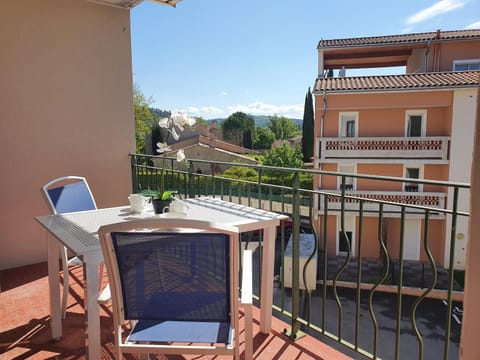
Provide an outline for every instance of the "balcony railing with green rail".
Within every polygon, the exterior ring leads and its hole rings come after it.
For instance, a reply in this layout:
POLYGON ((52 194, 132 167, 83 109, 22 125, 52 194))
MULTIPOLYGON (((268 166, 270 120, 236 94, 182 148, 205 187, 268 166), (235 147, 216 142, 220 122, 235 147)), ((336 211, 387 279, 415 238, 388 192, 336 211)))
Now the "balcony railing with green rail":
MULTIPOLYGON (((460 183, 328 172, 314 169, 298 169, 191 159, 184 165, 169 157, 164 172, 165 189, 178 191, 180 197, 216 196, 223 199, 288 215, 292 221, 285 221, 278 231, 276 249, 274 306, 275 314, 287 321, 291 327, 285 331, 291 338, 299 338, 304 333, 334 342, 341 348, 370 359, 402 359, 407 346, 412 353, 412 337, 415 343, 413 351, 417 359, 458 359, 459 333, 452 334, 452 321, 459 320, 463 295, 462 278, 462 265, 458 255, 459 241, 467 241, 459 235, 468 222, 468 210, 463 203, 469 194, 469 184, 460 183), (426 192, 389 195, 389 191, 359 191, 350 192, 346 182, 353 178, 372 183, 378 181, 385 190, 385 183, 392 182, 392 188, 398 188, 398 183, 417 184, 423 188, 433 189, 431 193, 426 192), (406 222, 413 218, 421 221, 421 238, 422 258, 415 261, 409 260, 404 252, 407 241, 406 222), (340 252, 330 250, 329 244, 339 239, 331 239, 329 216, 338 218, 338 233, 347 251, 340 252), (312 178, 338 177, 339 189, 314 189, 312 178), (438 225, 445 235, 444 257, 434 254, 431 233, 438 234, 438 225), (443 303, 441 313, 422 315, 429 306, 426 302, 432 298, 443 303), (245 169, 249 176, 241 178, 226 175, 222 170, 233 167, 245 169), (313 243, 307 255, 302 252, 301 233, 309 233, 313 243), (389 324, 384 323, 386 308, 376 299, 388 293, 390 309, 387 313, 389 324), (348 235, 346 219, 353 216, 356 220, 354 240, 348 235), (372 259, 361 256, 373 242, 378 250, 378 255, 372 259), (364 239, 365 228, 372 225, 372 218, 375 224, 375 239, 364 239), (406 269, 413 269, 422 283, 411 283, 406 269), (395 218, 399 225, 387 231, 386 224, 390 218, 395 218), (393 234, 399 239, 395 250, 387 240, 393 234), (423 333, 429 328, 436 328, 435 339, 423 333), (312 265, 315 270, 313 287, 309 278, 312 265), (285 259, 291 259, 291 272, 286 271, 285 259), (208 173, 197 169, 212 169, 208 173), (429 201, 430 197, 441 201, 429 201), (292 277, 285 282, 285 276, 292 277)), ((159 188, 161 171, 158 156, 131 154, 133 192, 159 188)), ((252 242, 262 254, 262 233, 250 233, 242 235, 243 247, 252 242)), ((260 266, 256 270, 256 286, 260 288, 260 266)))

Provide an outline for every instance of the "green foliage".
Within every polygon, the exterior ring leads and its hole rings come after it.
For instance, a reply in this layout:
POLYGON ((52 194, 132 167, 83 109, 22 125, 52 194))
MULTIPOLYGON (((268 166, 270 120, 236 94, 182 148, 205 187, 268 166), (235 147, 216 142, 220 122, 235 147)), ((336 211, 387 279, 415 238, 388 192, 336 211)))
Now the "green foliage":
POLYGON ((270 149, 272 145, 275 140, 275 136, 273 132, 268 128, 260 127, 262 126, 257 126, 256 128, 255 135, 253 141, 253 148, 256 149, 270 149))
POLYGON ((258 174, 256 170, 248 167, 240 166, 232 166, 224 171, 222 174, 223 177, 225 177, 233 179, 239 179, 253 181, 258 181, 258 174))
POLYGON ((137 85, 134 85, 133 91, 135 127, 136 151, 138 153, 145 153, 145 143, 146 135, 150 134, 155 119, 149 108, 149 106, 153 99, 147 99, 143 94, 137 85))
POLYGON ((299 128, 297 124, 290 119, 285 117, 272 116, 267 126, 270 131, 275 135, 275 139, 285 140, 297 136, 301 133, 299 128))
POLYGON ((224 140, 239 146, 244 146, 244 144, 251 144, 252 140, 251 141, 252 134, 255 128, 255 123, 253 119, 244 113, 240 112, 236 112, 223 121, 221 125, 222 126, 223 136, 224 140))
POLYGON ((162 200, 164 201, 169 200, 173 200, 174 196, 177 192, 175 191, 168 191, 152 190, 148 189, 140 192, 141 195, 145 197, 149 197, 149 198, 162 200))
POLYGON ((209 125, 209 122, 203 118, 201 117, 194 117, 196 121, 197 124, 208 125, 209 125))
MULTIPOLYGON (((276 147, 269 151, 264 154, 263 165, 270 166, 293 168, 300 168, 303 166, 302 155, 298 147, 292 147, 285 143, 283 146, 276 147)), ((288 172, 284 171, 266 171, 266 175, 278 178, 279 182, 286 185, 293 177, 293 173, 288 172)))
POLYGON ((285 167, 296 168, 301 168, 303 164, 301 159, 302 155, 298 147, 292 147, 286 143, 281 146, 276 147, 269 151, 264 154, 264 159, 263 164, 269 166, 285 167))
POLYGON ((314 143, 314 118, 313 101, 311 92, 309 88, 305 97, 304 113, 303 117, 302 136, 302 144, 303 162, 312 162, 314 143))

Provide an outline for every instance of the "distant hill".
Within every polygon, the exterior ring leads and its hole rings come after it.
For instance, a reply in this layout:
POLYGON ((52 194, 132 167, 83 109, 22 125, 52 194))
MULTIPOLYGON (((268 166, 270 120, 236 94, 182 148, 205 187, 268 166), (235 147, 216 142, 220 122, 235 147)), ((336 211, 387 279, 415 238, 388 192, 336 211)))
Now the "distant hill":
MULTIPOLYGON (((265 127, 266 127, 268 123, 271 116, 265 115, 255 115, 247 114, 255 120, 255 122, 256 126, 265 127)), ((290 118, 293 122, 297 123, 300 129, 302 128, 303 124, 303 119, 300 119, 290 118)), ((214 119, 209 119, 208 122, 210 123, 213 121, 218 121, 216 122, 220 124, 227 118, 216 118, 214 119)))
MULTIPOLYGON (((255 120, 255 126, 266 127, 268 123, 270 118, 270 117, 274 115, 255 115, 247 114, 255 120)), ((170 111, 154 108, 150 108, 150 111, 157 117, 155 118, 160 118, 167 117, 171 115, 170 111)), ((303 119, 290 118, 293 122, 297 123, 300 129, 302 128, 303 124, 303 119)), ((210 123, 216 120, 219 125, 227 118, 215 118, 206 120, 210 123)))
POLYGON ((163 110, 155 108, 149 108, 152 114, 156 116, 157 118, 161 118, 168 117, 171 115, 171 112, 166 110, 163 110))

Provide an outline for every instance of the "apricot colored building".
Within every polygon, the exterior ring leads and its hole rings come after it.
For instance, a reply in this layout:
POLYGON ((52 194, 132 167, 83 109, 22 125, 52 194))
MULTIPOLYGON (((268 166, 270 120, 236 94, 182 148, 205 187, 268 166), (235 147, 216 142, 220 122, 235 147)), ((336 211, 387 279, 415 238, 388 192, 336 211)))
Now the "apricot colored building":
MULTIPOLYGON (((367 178, 343 177, 346 194, 388 201, 429 206, 435 208, 451 208, 452 195, 447 187, 409 182, 408 178, 470 183, 474 127, 476 113, 480 67, 480 30, 438 31, 428 33, 344 39, 321 40, 318 45, 318 76, 314 84, 315 108, 315 142, 314 167, 325 171, 406 178, 403 182, 379 181, 367 178), (351 69, 391 67, 403 66, 406 73, 396 75, 348 76, 351 69)), ((362 228, 363 239, 362 254, 358 254, 359 214, 351 203, 344 206, 343 232, 338 198, 329 197, 327 219, 328 228, 327 245, 329 254, 344 254, 349 250, 345 236, 351 240, 351 255, 376 258, 380 256, 378 237, 379 221, 383 222, 382 226, 389 254, 392 259, 398 258, 400 239, 400 208, 385 206, 382 221, 378 215, 378 205, 366 203, 362 228)), ((403 251, 405 260, 426 261, 426 256, 422 244, 425 222, 423 212, 409 209, 406 214, 403 251)), ((451 219, 443 214, 432 212, 430 219, 429 240, 435 261, 442 266, 447 266, 449 258, 451 219)), ((455 268, 464 270, 466 245, 468 241, 468 217, 459 217, 456 230, 455 268)), ((327 175, 315 176, 314 185, 318 189, 340 192, 342 187, 341 178, 327 175)), ((469 190, 460 193, 458 205, 460 211, 469 211, 469 190)), ((319 219, 323 223, 324 203, 323 199, 318 203, 319 219)))

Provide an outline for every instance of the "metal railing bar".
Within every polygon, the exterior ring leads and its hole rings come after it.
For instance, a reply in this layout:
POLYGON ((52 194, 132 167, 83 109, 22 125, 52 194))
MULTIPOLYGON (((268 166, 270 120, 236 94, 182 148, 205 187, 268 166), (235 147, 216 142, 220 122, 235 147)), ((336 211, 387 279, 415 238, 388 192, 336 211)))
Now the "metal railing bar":
POLYGON ((322 306, 322 328, 325 329, 326 327, 326 317, 327 287, 328 265, 327 235, 328 213, 328 197, 324 196, 325 211, 323 219, 323 255, 324 253, 323 260, 323 283, 322 306))
MULTIPOLYGON (((351 245, 351 239, 347 235, 345 228, 345 197, 342 197, 341 207, 340 228, 340 232, 342 235, 347 247, 347 254, 343 263, 338 270, 335 275, 333 279, 333 286, 334 298, 337 305, 338 313, 338 335, 340 339, 342 336, 342 326, 343 310, 342 305, 339 298, 337 288, 337 282, 341 274, 348 264, 352 252, 351 245)), ((345 176, 342 176, 342 194, 345 195, 345 176)), ((340 245, 340 239, 339 240, 339 247, 340 245)))
POLYGON ((400 235, 399 261, 398 283, 397 290, 398 288, 397 297, 397 310, 396 323, 395 346, 395 359, 399 360, 400 356, 400 338, 401 332, 402 310, 402 293, 403 279, 404 253, 405 231, 405 221, 406 211, 404 206, 402 206, 401 209, 400 235))
POLYGON ((357 259, 357 272, 356 289, 357 287, 356 296, 356 303, 355 326, 355 336, 354 343, 356 352, 359 348, 359 334, 361 302, 361 291, 362 269, 362 251, 363 229, 363 201, 361 201, 359 205, 360 205, 359 214, 359 228, 358 243, 357 250, 358 248, 357 259))
MULTIPOLYGON (((316 169, 302 169, 303 173, 308 174, 329 175, 337 177, 338 176, 343 176, 364 179, 368 179, 380 181, 405 182, 433 185, 452 187, 452 186, 460 188, 470 188, 470 184, 461 182, 442 181, 440 180, 422 179, 402 178, 389 176, 373 175, 358 174, 328 171, 316 169)), ((251 164, 245 164, 241 163, 242 167, 257 169, 278 171, 288 173, 293 173, 299 170, 298 168, 278 167, 265 165, 251 164)), ((160 155, 150 155, 130 153, 130 156, 135 156, 149 158, 164 158, 160 155)), ((215 164, 227 166, 238 166, 241 164, 219 161, 215 161, 215 164)), ((209 160, 196 159, 194 160, 187 159, 187 161, 195 161, 195 163, 203 163, 210 164, 213 162, 209 160)), ((167 159, 176 159, 172 157, 167 157, 167 159)))
POLYGON ((459 187, 455 186, 453 190, 452 217, 450 243, 449 263, 448 284, 447 309, 445 330, 444 357, 445 360, 448 360, 449 356, 450 338, 451 332, 452 310, 452 295, 454 276, 455 247, 456 232, 457 224, 457 215, 456 211, 458 208, 459 187))
POLYGON ((379 204, 378 236, 378 239, 384 265, 384 272, 381 278, 374 285, 371 289, 369 293, 369 297, 368 301, 369 311, 374 327, 373 349, 373 353, 375 360, 378 355, 378 339, 379 331, 378 322, 375 315, 373 308, 373 297, 375 292, 379 285, 383 283, 387 277, 389 270, 389 261, 388 252, 384 241, 383 224, 383 204, 379 204))
POLYGON ((412 326, 419 345, 419 360, 423 360, 424 356, 424 345, 423 340, 417 325, 416 318, 416 311, 419 305, 428 294, 432 291, 435 286, 437 279, 437 271, 434 259, 430 249, 428 240, 429 232, 429 210, 426 210, 425 214, 424 229, 424 249, 427 255, 432 271, 432 281, 428 289, 420 296, 416 299, 412 307, 411 318, 412 326))

